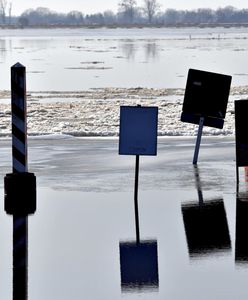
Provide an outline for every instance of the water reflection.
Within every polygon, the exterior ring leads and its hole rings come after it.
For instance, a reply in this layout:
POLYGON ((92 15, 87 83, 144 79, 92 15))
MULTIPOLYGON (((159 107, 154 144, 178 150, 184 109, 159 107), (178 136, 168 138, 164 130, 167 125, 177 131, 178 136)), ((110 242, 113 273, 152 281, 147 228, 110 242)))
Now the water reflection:
MULTIPOLYGON (((125 57, 129 60, 135 60, 137 54, 138 58, 140 59, 142 56, 140 52, 140 49, 137 44, 137 41, 131 40, 130 41, 128 40, 121 44, 121 49, 125 57)), ((154 59, 153 60, 158 57, 159 53, 159 49, 157 43, 153 41, 147 40, 145 43, 140 45, 144 53, 144 57, 146 62, 150 60, 150 59, 154 59)))
POLYGON ((144 292, 158 290, 159 283, 158 268, 157 240, 141 240, 140 237, 139 214, 138 197, 138 159, 137 161, 138 156, 136 156, 136 168, 135 181, 134 204, 135 227, 136 237, 135 241, 125 241, 119 243, 120 264, 121 284, 121 288, 122 292, 144 292))
POLYGON ((182 212, 188 248, 190 257, 198 257, 219 252, 228 251, 231 249, 231 244, 227 220, 223 199, 219 198, 208 200, 204 200, 201 184, 199 171, 197 167, 195 169, 195 174, 196 186, 198 194, 198 202, 194 203, 184 204, 182 206, 182 212))
POLYGON ((0 39, 0 58, 4 63, 7 52, 7 49, 6 40, 4 39, 0 39))
POLYGON ((247 233, 248 217, 248 192, 246 195, 238 196, 236 200, 236 231, 235 252, 235 260, 236 264, 242 264, 247 266, 248 262, 248 237, 247 233))
POLYGON ((122 52, 123 52, 125 56, 128 60, 135 59, 135 55, 137 50, 136 44, 134 42, 128 41, 130 42, 126 42, 122 44, 121 45, 122 52))
POLYGON ((145 50, 145 54, 146 60, 149 60, 150 58, 154 59, 158 57, 158 53, 159 53, 157 45, 155 42, 149 42, 144 45, 145 50))
POLYGON ((202 186, 200 176, 199 170, 197 165, 194 165, 194 169, 195 185, 197 190, 198 196, 199 205, 203 204, 203 199, 202 186))
POLYGON ((121 288, 122 292, 139 292, 154 291, 158 290, 159 283, 158 268, 157 241, 155 240, 146 240, 138 243, 135 241, 120 242, 119 246, 120 254, 120 262, 121 284, 121 288))

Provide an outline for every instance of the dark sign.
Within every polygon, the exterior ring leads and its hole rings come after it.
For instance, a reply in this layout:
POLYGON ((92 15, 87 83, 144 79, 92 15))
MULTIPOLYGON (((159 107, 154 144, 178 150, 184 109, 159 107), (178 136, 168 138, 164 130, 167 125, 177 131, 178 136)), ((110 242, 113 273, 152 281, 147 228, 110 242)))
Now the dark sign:
POLYGON ((128 290, 144 289, 157 288, 159 283, 158 270, 158 262, 157 245, 157 241, 141 241, 140 243, 132 242, 126 242, 120 243, 119 247, 120 251, 120 258, 121 280, 121 286, 123 291, 128 290))
POLYGON ((248 139, 247 126, 248 104, 248 100, 238 100, 240 101, 235 101, 235 120, 236 142, 236 162, 237 166, 248 166, 248 139))
POLYGON ((125 106, 121 106, 120 111, 120 124, 119 147, 119 154, 126 155, 157 155, 157 134, 158 112, 158 107, 125 106))
POLYGON ((205 255, 210 252, 217 252, 221 250, 229 249, 231 248, 231 244, 227 220, 223 200, 221 199, 215 199, 217 200, 207 201, 201 204, 182 205, 182 211, 184 224, 188 247, 190 256, 205 255))
POLYGON ((185 91, 183 107, 183 111, 181 117, 181 121, 195 124, 199 124, 200 118, 204 116, 204 125, 207 126, 219 128, 223 128, 227 105, 231 82, 232 77, 227 75, 220 74, 198 70, 193 69, 189 69, 186 87, 185 91))

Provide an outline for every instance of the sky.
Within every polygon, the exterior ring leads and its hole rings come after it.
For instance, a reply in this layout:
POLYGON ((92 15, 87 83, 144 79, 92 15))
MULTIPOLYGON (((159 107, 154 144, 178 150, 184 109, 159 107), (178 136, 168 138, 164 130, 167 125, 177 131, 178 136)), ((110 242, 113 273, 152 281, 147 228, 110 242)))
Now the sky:
MULTIPOLYGON (((49 8, 58 12, 64 12, 66 13, 72 10, 78 10, 84 13, 89 13, 102 12, 106 10, 111 10, 116 13, 118 7, 119 0, 58 0, 8 0, 8 2, 12 2, 12 15, 19 15, 25 10, 29 8, 45 7, 49 8)), ((161 5, 161 9, 165 10, 168 8, 183 9, 187 9, 206 8, 206 7, 215 9, 219 7, 223 7, 231 5, 237 8, 248 8, 248 1, 246 0, 185 0, 157 0, 161 5)), ((137 0, 137 4, 142 7, 143 0, 137 0)))

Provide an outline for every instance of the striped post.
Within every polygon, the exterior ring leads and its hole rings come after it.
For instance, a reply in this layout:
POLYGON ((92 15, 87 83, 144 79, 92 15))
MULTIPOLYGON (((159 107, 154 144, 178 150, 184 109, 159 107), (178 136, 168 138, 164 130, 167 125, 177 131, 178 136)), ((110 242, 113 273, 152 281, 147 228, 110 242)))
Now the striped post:
POLYGON ((134 197, 135 214, 135 218, 136 236, 136 243, 139 244, 140 242, 140 233, 139 220, 139 216, 138 199, 138 190, 139 172, 139 155, 136 155, 135 172, 135 180, 134 197))
MULTIPOLYGON (((13 173, 23 173, 28 171, 27 156, 27 130, 26 107, 26 80, 25 67, 19 63, 18 63, 11 67, 11 97, 12 119, 12 147, 13 169, 13 173)), ((28 296, 27 290, 28 260, 28 246, 27 248, 28 240, 28 225, 27 216, 14 214, 13 217, 13 300, 26 300, 28 296)), ((21 202, 24 199, 20 199, 21 202)))

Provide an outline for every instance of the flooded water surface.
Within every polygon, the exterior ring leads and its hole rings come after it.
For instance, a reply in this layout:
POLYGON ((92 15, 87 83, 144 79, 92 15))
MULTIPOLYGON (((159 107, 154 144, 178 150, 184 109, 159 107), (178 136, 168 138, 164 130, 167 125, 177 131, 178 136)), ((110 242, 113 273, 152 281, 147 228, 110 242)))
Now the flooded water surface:
POLYGON ((185 82, 189 68, 195 68, 233 75, 233 85, 246 85, 248 76, 246 68, 248 45, 248 35, 245 29, 212 28, 196 29, 192 28, 176 29, 166 29, 162 28, 152 29, 104 29, 81 29, 27 30, 0 30, 0 50, 1 76, 0 89, 10 89, 9 67, 19 61, 27 67, 28 89, 34 91, 59 90, 68 91, 85 90, 90 88, 113 87, 181 88, 185 86, 185 82))
MULTIPOLYGON (((63 299, 121 299, 125 298, 138 299, 169 299, 173 300, 216 299, 247 299, 248 256, 246 227, 247 223, 247 200, 244 193, 242 197, 236 197, 234 150, 234 142, 232 138, 208 138, 204 137, 197 169, 192 166, 194 138, 168 138, 159 140, 158 157, 142 157, 140 163, 139 212, 140 240, 137 242, 133 195, 135 157, 131 156, 118 156, 117 151, 118 145, 117 140, 65 138, 44 140, 40 138, 30 139, 30 161, 29 170, 36 173, 38 185, 38 205, 36 214, 29 217, 29 299, 63 299)), ((7 300, 11 299, 12 257, 11 250, 12 218, 7 216, 1 209, 0 246, 0 253, 2 260, 0 271, 0 297, 7 300)), ((10 140, 1 140, 2 155, 0 159, 2 176, 9 171, 10 159, 10 140)))

